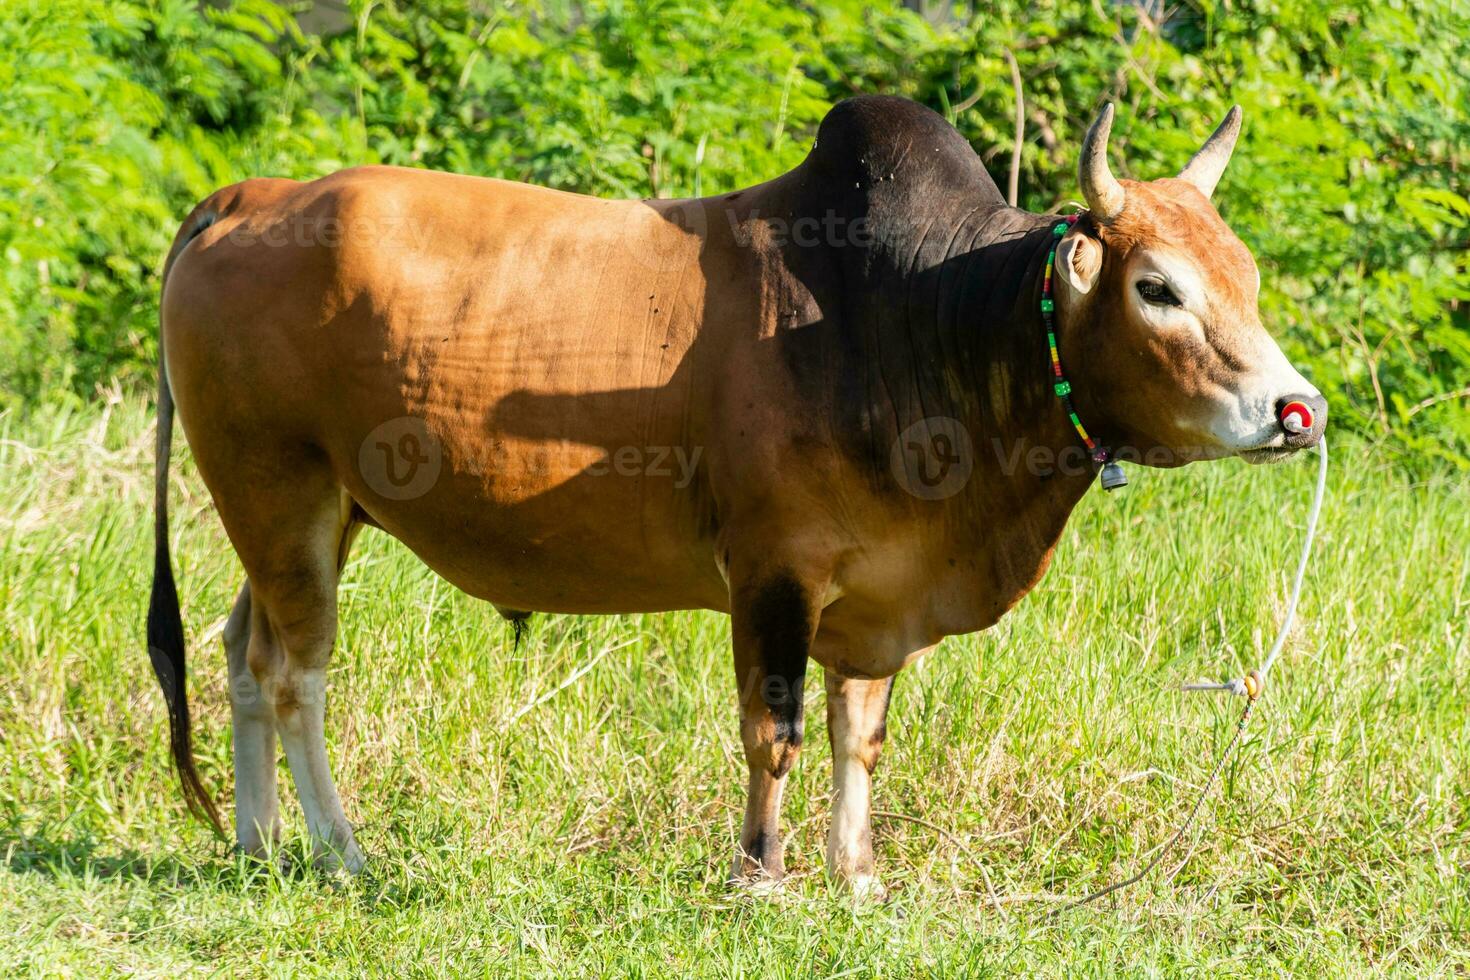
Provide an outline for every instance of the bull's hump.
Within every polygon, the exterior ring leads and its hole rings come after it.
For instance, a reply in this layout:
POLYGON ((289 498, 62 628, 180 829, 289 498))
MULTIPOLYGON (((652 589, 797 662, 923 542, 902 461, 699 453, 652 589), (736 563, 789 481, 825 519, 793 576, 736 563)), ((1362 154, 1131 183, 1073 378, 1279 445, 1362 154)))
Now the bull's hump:
POLYGON ((1004 202, 1002 196, 971 146, 945 119, 927 107, 907 99, 890 96, 861 96, 841 101, 830 110, 819 125, 817 136, 805 166, 841 186, 866 188, 889 182, 962 191, 970 201, 1004 202))

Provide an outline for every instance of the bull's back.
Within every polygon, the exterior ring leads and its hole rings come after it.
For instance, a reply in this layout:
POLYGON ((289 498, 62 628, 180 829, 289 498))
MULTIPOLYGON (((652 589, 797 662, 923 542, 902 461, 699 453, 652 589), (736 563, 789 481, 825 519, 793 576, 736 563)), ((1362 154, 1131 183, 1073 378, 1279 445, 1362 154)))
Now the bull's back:
POLYGON ((724 588, 711 559, 713 516, 701 452, 703 356, 696 346, 705 298, 698 241, 643 203, 606 201, 505 182, 393 168, 363 168, 308 183, 256 180, 217 192, 189 220, 206 226, 172 258, 163 304, 164 353, 181 418, 211 491, 228 481, 290 479, 286 470, 320 460, 361 510, 466 591, 516 608, 591 612, 722 604, 724 588))

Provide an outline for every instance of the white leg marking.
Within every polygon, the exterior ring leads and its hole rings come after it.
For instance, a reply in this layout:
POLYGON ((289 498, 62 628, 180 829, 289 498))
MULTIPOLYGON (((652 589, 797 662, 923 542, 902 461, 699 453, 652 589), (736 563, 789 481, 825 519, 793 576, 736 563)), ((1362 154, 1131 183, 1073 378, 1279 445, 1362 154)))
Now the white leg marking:
POLYGON ((277 725, 317 855, 318 865, 331 871, 339 866, 355 874, 365 865, 365 858, 355 841, 351 827, 346 818, 330 771, 324 736, 326 672, 324 668, 288 668, 284 689, 290 692, 277 708, 277 725))
POLYGON ((828 725, 833 757, 833 809, 826 850, 828 873, 834 880, 862 896, 882 898, 884 890, 876 875, 871 832, 871 770, 875 767, 885 734, 885 721, 892 679, 868 680, 845 679, 829 671, 826 675, 828 725))
POLYGON ((237 845, 245 852, 259 856, 280 836, 275 766, 276 735, 272 710, 248 664, 252 614, 250 586, 246 583, 224 628, 223 639, 227 655, 232 723, 237 845))

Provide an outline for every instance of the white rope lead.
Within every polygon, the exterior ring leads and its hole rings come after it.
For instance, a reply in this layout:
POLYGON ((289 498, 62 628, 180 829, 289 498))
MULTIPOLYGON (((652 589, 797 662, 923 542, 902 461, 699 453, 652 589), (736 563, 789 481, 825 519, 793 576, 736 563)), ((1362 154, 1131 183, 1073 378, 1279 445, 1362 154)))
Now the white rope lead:
POLYGON ((1313 499, 1308 515, 1305 534, 1285 616, 1266 658, 1259 669, 1243 678, 1231 679, 1218 683, 1203 682, 1185 685, 1184 691, 1207 691, 1224 690, 1243 697, 1258 697, 1267 676, 1282 650, 1294 622, 1325 491, 1328 462, 1327 442, 1324 434, 1316 445, 1319 458, 1318 471, 1313 499), (1250 688, 1258 684, 1254 693, 1250 688))
MULTIPOLYGON (((1285 617, 1273 644, 1261 667, 1242 678, 1223 682, 1186 685, 1185 690, 1226 690, 1248 699, 1236 725, 1235 732, 1223 751, 1185 818, 1173 835, 1141 869, 1128 878, 1105 886, 1081 898, 1052 910, 1051 917, 1090 903, 1145 879, 1170 854, 1191 828, 1204 802, 1241 739, 1253 709, 1264 689, 1264 679, 1279 656, 1294 620, 1325 491, 1328 457, 1325 436, 1318 441, 1319 467, 1313 500, 1309 512, 1303 545, 1285 617)), ((1290 424, 1288 415, 1282 422, 1295 432, 1304 430, 1290 424)))

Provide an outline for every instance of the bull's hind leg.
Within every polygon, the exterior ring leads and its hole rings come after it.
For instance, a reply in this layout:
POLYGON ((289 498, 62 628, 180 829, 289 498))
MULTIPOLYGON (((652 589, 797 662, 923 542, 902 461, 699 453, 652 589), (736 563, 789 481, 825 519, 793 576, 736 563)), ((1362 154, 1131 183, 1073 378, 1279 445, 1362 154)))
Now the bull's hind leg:
MULTIPOLYGON (((355 873, 365 861, 354 839, 329 768, 324 735, 326 670, 335 640, 337 621, 336 595, 339 573, 352 536, 351 503, 329 473, 302 464, 289 469, 290 481, 282 486, 253 486, 250 492, 216 494, 216 501, 249 576, 250 626, 245 658, 247 671, 281 741, 303 810, 318 865, 328 870, 342 866, 355 873)), ((245 711, 247 740, 236 745, 244 751, 242 774, 252 790, 265 795, 267 782, 257 772, 273 765, 273 748, 258 726, 264 714, 245 711)))
POLYGON ((222 633, 227 655, 232 722, 237 844, 245 853, 261 856, 280 836, 276 778, 276 736, 274 712, 248 662, 252 612, 251 590, 248 581, 240 593, 222 633))
POLYGON ((321 605, 304 619, 285 612, 282 623, 275 626, 282 658, 274 706, 276 724, 304 813, 317 865, 326 871, 342 867, 355 874, 366 863, 346 817, 330 769, 324 738, 326 670, 336 629, 335 602, 324 598, 321 605))
POLYGON ((335 640, 337 624, 336 587, 353 531, 344 508, 340 520, 296 557, 295 571, 283 581, 289 592, 275 597, 271 610, 271 625, 282 653, 280 681, 274 703, 276 724, 308 826, 317 865, 327 871, 341 867, 355 874, 364 866, 365 858, 355 841, 330 770, 325 741, 326 671, 335 640))

